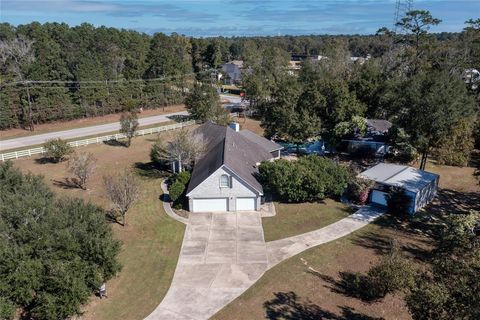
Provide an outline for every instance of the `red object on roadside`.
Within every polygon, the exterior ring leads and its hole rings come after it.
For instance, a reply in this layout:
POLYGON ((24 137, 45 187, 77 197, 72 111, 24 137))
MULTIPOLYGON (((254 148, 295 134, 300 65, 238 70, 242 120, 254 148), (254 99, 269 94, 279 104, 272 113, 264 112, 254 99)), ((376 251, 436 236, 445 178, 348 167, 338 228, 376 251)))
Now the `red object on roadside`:
POLYGON ((245 92, 241 92, 240 95, 242 97, 246 96, 245 95, 245 92))

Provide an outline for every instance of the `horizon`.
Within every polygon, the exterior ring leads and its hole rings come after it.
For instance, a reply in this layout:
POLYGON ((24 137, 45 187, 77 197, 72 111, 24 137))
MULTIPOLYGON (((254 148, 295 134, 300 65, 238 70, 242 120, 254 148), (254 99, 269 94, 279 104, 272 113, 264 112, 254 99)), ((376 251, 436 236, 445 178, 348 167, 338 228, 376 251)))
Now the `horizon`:
MULTIPOLYGON (((72 27, 88 22, 96 27, 103 26, 137 31, 152 35, 157 32, 169 34, 174 32, 193 37, 227 37, 329 35, 372 35, 381 27, 393 28, 395 0, 373 0, 305 1, 299 4, 292 0, 268 0, 260 2, 252 0, 237 1, 227 0, 182 0, 171 4, 163 0, 145 0, 141 1, 129 0, 45 0, 38 1, 27 0, 1 0, 1 21, 16 26, 34 22, 45 23, 49 22, 66 23, 72 27)), ((442 20, 441 24, 431 29, 431 33, 452 32, 461 32, 465 21, 472 18, 479 18, 472 14, 480 11, 480 1, 470 0, 451 1, 439 0, 414 1, 414 9, 429 10, 433 16, 442 20)))

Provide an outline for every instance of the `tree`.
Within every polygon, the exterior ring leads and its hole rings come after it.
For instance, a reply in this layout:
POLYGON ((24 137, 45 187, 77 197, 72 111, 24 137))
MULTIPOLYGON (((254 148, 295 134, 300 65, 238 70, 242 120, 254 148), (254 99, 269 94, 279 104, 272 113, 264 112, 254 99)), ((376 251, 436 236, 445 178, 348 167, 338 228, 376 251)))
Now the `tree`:
POLYGON ((96 168, 96 160, 93 156, 93 154, 84 152, 79 152, 70 157, 68 165, 70 172, 77 177, 73 180, 77 186, 86 191, 86 182, 91 176, 94 172, 96 168))
POLYGON ((474 148, 474 141, 473 134, 474 124, 473 119, 461 119, 451 128, 451 132, 443 138, 438 149, 436 150, 438 162, 442 164, 457 166, 465 166, 469 164, 470 156, 474 148))
POLYGON ((121 174, 113 176, 104 176, 104 183, 106 194, 112 204, 114 210, 118 212, 122 217, 124 228, 127 224, 126 216, 128 211, 138 200, 140 195, 140 186, 136 178, 133 173, 127 171, 121 174))
POLYGON ((22 36, 21 36, 9 41, 0 40, 0 60, 6 65, 11 66, 11 69, 18 79, 25 85, 28 102, 28 118, 30 130, 33 132, 34 128, 32 110, 32 104, 30 94, 29 83, 25 81, 25 73, 28 66, 36 59, 32 50, 33 41, 29 40, 22 36))
MULTIPOLYGON (((475 100, 467 90, 462 80, 455 76, 442 72, 436 72, 432 71, 427 74, 423 73, 417 74, 408 80, 408 85, 403 93, 403 97, 398 97, 406 112, 402 113, 398 119, 397 124, 405 129, 410 136, 411 144, 420 151, 422 156, 420 165, 420 169, 425 169, 428 156, 432 149, 441 146, 441 142, 445 140, 452 132, 461 119, 467 119, 473 117, 476 111, 476 105, 475 100)), ((456 130, 464 130, 465 128, 457 127, 456 130)))
POLYGON ((175 167, 178 166, 178 172, 182 172, 184 167, 191 167, 194 161, 201 157, 205 151, 206 146, 202 136, 194 134, 187 130, 181 129, 176 132, 172 140, 165 143, 165 142, 159 137, 152 147, 150 155, 152 162, 161 165, 165 163, 170 163, 172 166, 172 172, 176 171, 175 167))
POLYGON ((194 88, 187 96, 185 100, 185 104, 189 112, 195 120, 203 121, 212 121, 225 126, 229 121, 227 113, 221 105, 219 97, 214 87, 204 84, 195 84, 194 88))
POLYGON ((442 20, 432 17, 429 11, 421 10, 413 10, 406 13, 406 14, 396 25, 407 32, 407 37, 403 40, 410 45, 413 50, 413 65, 412 72, 415 73, 419 70, 421 59, 424 55, 427 35, 430 28, 439 24, 442 20))
POLYGON ((20 310, 21 316, 30 319, 63 319, 70 318, 81 313, 81 306, 89 301, 91 295, 97 291, 100 285, 113 277, 121 269, 116 257, 120 251, 120 242, 114 239, 111 228, 105 219, 105 213, 103 209, 80 199, 56 197, 44 182, 42 177, 31 174, 23 174, 9 163, 1 163, 0 168, 0 257, 0 315, 2 319, 16 319, 19 315, 14 312, 20 310))
POLYGON ((65 160, 65 157, 73 152, 73 151, 72 147, 68 144, 68 142, 62 139, 58 138, 54 139, 51 139, 44 143, 43 146, 45 154, 47 158, 50 158, 50 160, 56 163, 65 160))
POLYGON ((472 212, 464 214, 449 215, 445 217, 446 223, 440 233, 436 247, 433 252, 432 267, 431 272, 425 273, 418 277, 410 294, 406 296, 407 307, 415 319, 425 319, 429 320, 444 319, 478 319, 480 315, 480 307, 478 303, 480 296, 480 284, 478 280, 478 272, 480 268, 480 242, 477 230, 480 219, 480 213, 472 212))
POLYGON ((121 115, 120 122, 120 133, 124 134, 127 138, 127 142, 126 146, 128 147, 131 145, 131 141, 133 137, 134 137, 139 125, 138 120, 138 116, 136 112, 132 112, 128 113, 124 113, 121 115))
POLYGON ((321 125, 320 120, 311 106, 308 106, 303 103, 304 99, 301 95, 301 88, 299 83, 293 76, 283 78, 272 95, 270 101, 266 102, 260 107, 262 110, 262 120, 261 124, 265 129, 265 134, 269 137, 275 137, 287 140, 298 145, 319 134, 321 125))

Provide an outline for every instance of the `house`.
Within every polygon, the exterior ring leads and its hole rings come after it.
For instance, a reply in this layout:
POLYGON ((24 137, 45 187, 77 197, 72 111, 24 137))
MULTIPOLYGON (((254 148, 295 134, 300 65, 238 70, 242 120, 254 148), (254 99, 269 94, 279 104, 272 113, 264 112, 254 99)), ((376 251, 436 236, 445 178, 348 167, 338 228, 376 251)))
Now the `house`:
POLYGON ((189 211, 194 212, 254 211, 260 209, 262 199, 264 195, 262 186, 256 178, 260 162, 279 158, 281 146, 248 130, 239 130, 238 124, 233 124, 231 128, 208 122, 197 128, 195 133, 203 136, 207 149, 204 156, 195 163, 187 190, 186 195, 189 200, 189 211))
POLYGON ((223 76, 224 84, 230 85, 234 85, 241 84, 242 76, 243 61, 241 60, 234 60, 229 62, 222 65, 223 76))
POLYGON ((356 134, 352 137, 348 139, 343 139, 342 141, 347 144, 346 150, 350 153, 357 152, 359 149, 364 150, 370 150, 375 153, 375 155, 381 156, 385 155, 388 151, 389 147, 386 141, 386 135, 388 131, 392 126, 392 123, 386 120, 378 119, 365 119, 366 123, 366 132, 364 135, 360 135, 356 134))
POLYGON ((361 173, 360 177, 375 181, 375 184, 370 194, 369 199, 371 203, 377 204, 383 206, 387 206, 387 197, 389 190, 393 187, 399 187, 405 190, 406 194, 412 199, 411 203, 410 212, 412 214, 416 212, 430 202, 431 202, 436 195, 439 181, 439 175, 407 166, 394 164, 381 163, 361 173))

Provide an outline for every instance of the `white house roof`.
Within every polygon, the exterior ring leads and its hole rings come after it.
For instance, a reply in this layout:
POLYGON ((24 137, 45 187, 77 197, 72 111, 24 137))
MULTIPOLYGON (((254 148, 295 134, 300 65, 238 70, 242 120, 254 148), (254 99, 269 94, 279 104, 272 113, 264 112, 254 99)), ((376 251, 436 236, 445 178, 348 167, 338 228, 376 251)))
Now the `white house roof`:
POLYGON ((361 177, 373 180, 380 183, 392 186, 397 186, 416 193, 434 180, 438 179, 438 175, 411 167, 403 165, 389 164, 381 163, 365 171, 360 174, 361 177))

